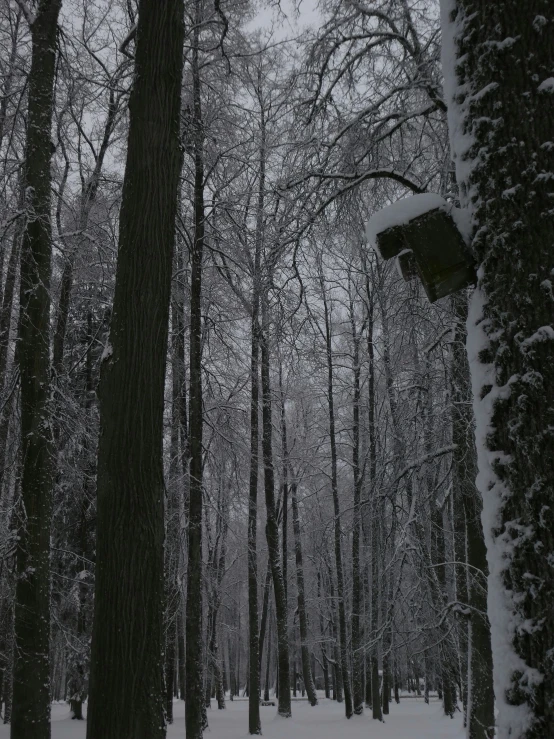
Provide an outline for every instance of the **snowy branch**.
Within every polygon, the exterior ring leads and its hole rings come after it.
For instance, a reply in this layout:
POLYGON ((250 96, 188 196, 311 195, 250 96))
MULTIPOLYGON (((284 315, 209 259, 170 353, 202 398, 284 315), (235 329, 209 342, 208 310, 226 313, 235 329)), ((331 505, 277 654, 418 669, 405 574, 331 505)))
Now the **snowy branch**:
POLYGON ((385 178, 392 179, 417 194, 424 194, 426 190, 411 180, 402 173, 391 169, 378 169, 360 174, 354 173, 337 173, 315 172, 309 173, 295 181, 287 183, 286 189, 290 189, 311 179, 328 180, 342 180, 349 183, 347 190, 356 186, 367 180, 374 179, 385 178))
POLYGON ((26 0, 16 0, 17 4, 24 16, 27 22, 30 27, 32 26, 35 20, 35 16, 27 4, 26 0))
POLYGON ((420 467, 437 457, 451 453, 457 449, 457 444, 452 444, 447 446, 440 448, 433 452, 422 456, 422 457, 407 464, 400 472, 397 477, 397 481, 400 479, 412 469, 420 467))

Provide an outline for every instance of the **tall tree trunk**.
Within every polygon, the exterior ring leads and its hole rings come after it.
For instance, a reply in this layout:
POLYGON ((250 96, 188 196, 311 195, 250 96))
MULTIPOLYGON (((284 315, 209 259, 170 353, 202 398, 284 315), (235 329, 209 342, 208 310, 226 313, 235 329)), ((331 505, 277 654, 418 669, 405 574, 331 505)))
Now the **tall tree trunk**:
POLYGON ((95 165, 89 178, 83 183, 80 201, 80 207, 77 228, 78 234, 73 244, 65 244, 67 253, 60 282, 60 295, 56 313, 55 326, 53 334, 52 364, 55 379, 59 379, 63 371, 64 351, 74 274, 75 259, 86 238, 83 234, 87 229, 90 213, 96 199, 105 158, 116 121, 119 105, 119 98, 115 95, 114 81, 111 88, 106 119, 104 125, 102 140, 95 161, 95 165))
MULTIPOLYGON (((288 478, 289 472, 289 467, 285 403, 284 393, 282 381, 282 365, 280 362, 279 367, 280 420, 280 424, 282 449, 282 504, 281 510, 282 516, 282 564, 283 578, 285 593, 285 601, 288 607, 288 512, 289 482, 288 478)), ((294 687, 296 683, 296 677, 293 682, 294 687)))
POLYGON ((249 734, 261 734, 261 726, 259 706, 260 678, 260 650, 258 626, 258 593, 257 570, 257 507, 259 452, 259 325, 258 310, 259 298, 254 290, 252 312, 251 365, 251 448, 249 490, 249 507, 248 530, 248 582, 249 616, 249 681, 250 685, 249 700, 249 734))
POLYGON ((468 572, 463 587, 458 588, 458 599, 470 607, 468 623, 468 662, 467 711, 468 739, 491 739, 494 731, 494 699, 490 626, 486 611, 488 565, 486 559, 486 550, 481 519, 482 502, 475 485, 477 473, 476 454, 473 433, 473 418, 469 401, 471 391, 470 387, 469 368, 464 347, 466 334, 467 302, 465 295, 454 297, 456 325, 452 347, 452 395, 453 409, 452 424, 453 428, 452 439, 456 447, 453 455, 454 471, 453 475, 455 500, 462 508, 462 517, 465 525, 463 535, 467 556, 468 572))
POLYGON ((321 571, 318 569, 317 578, 317 590, 319 617, 320 637, 320 646, 322 657, 322 666, 324 681, 325 698, 330 699, 330 693, 329 668, 329 663, 327 654, 327 650, 325 646, 326 636, 325 638, 326 629, 324 621, 322 594, 322 578, 321 571))
POLYGON ((223 577, 225 572, 226 552, 226 543, 228 527, 228 512, 229 490, 220 484, 217 505, 216 534, 208 568, 210 575, 208 579, 209 587, 209 604, 207 622, 207 663, 211 679, 206 679, 206 696, 205 705, 209 708, 212 693, 218 697, 218 709, 225 709, 225 704, 221 689, 221 667, 219 659, 218 634, 218 615, 221 602, 221 590, 223 577))
POLYGON ((332 615, 330 621, 332 635, 334 644, 333 651, 333 699, 340 703, 344 701, 343 694, 343 685, 341 669, 341 659, 339 637, 338 630, 336 624, 336 616, 337 612, 332 570, 329 568, 329 581, 330 593, 331 611, 332 615))
POLYGON ((168 724, 173 723, 173 701, 175 670, 176 665, 175 622, 174 620, 167 624, 166 631, 165 654, 165 719, 168 724))
POLYGON ((302 667, 304 684, 310 705, 314 706, 318 703, 310 662, 310 655, 307 643, 308 631, 308 627, 305 598, 305 589, 300 526, 297 495, 297 482, 293 479, 291 487, 291 496, 295 550, 296 570, 299 621, 302 667))
POLYGON ((382 712, 379 688, 379 644, 377 638, 379 623, 380 573, 379 528, 379 510, 376 483, 377 461, 377 452, 375 418, 375 361, 374 338, 374 308, 375 304, 372 281, 370 277, 370 266, 365 260, 364 265, 365 277, 367 321, 368 386, 368 439, 370 502, 371 517, 370 522, 371 542, 371 629, 373 644, 371 651, 370 670, 372 716, 374 720, 382 721, 382 712))
MULTIPOLYGON (((6 457, 6 452, 10 430, 15 420, 13 410, 15 395, 11 401, 9 395, 15 388, 16 377, 13 372, 8 372, 8 356, 10 344, 10 336, 14 306, 14 296, 16 292, 17 275, 20 262, 21 243, 25 228, 25 221, 20 217, 15 226, 11 249, 6 270, 6 276, 2 298, 2 304, 0 312, 0 396, 2 407, 0 411, 0 494, 4 483, 5 472, 8 468, 6 457)), ((24 206, 23 195, 21 205, 24 206)))
POLYGON ((13 626, 13 603, 8 612, 8 629, 6 643, 6 650, 5 654, 7 670, 3 682, 3 689, 2 698, 4 706, 4 724, 10 724, 12 719, 13 693, 13 682, 12 675, 13 669, 14 655, 15 638, 13 626))
MULTIPOLYGON (((4 390, 7 364, 10 341, 10 330, 12 322, 13 307, 17 273, 21 248, 21 244, 25 231, 25 220, 21 216, 15 225, 9 259, 7 260, 6 275, 2 297, 2 301, 0 315, 0 390, 4 390)), ((25 205, 24 198, 21 196, 21 205, 23 209, 25 205)))
POLYGON ((278 683, 279 695, 278 714, 284 717, 291 717, 290 676, 287 607, 280 552, 278 525, 275 501, 275 487, 272 442, 272 414, 269 341, 269 321, 266 290, 265 286, 261 299, 262 320, 261 335, 261 376, 262 398, 262 446, 264 469, 264 487, 266 506, 266 537, 273 581, 277 627, 278 661, 278 683))
POLYGON ((171 344, 172 383, 171 412, 171 424, 169 454, 169 476, 166 495, 165 571, 164 578, 166 591, 165 596, 165 631, 166 635, 165 654, 165 668, 166 719, 168 723, 173 723, 173 695, 174 679, 177 660, 177 626, 180 616, 180 589, 179 585, 180 537, 181 531, 180 520, 179 479, 180 469, 179 458, 180 450, 179 446, 180 412, 179 406, 182 380, 181 373, 180 339, 179 300, 173 297, 171 308, 172 323, 171 344))
POLYGON ((101 429, 98 456, 97 563, 87 739, 162 739, 165 734, 163 687, 164 537, 164 488, 162 447, 164 391, 171 279, 178 184, 181 165, 179 126, 183 37, 183 0, 168 0, 161 7, 157 0, 140 0, 136 37, 135 80, 129 103, 130 123, 120 219, 119 246, 112 322, 101 375, 100 394, 101 429))
POLYGON ((379 644, 377 640, 377 635, 379 627, 379 613, 380 589, 378 584, 380 581, 380 574, 379 559, 380 555, 379 546, 379 540, 378 515, 374 514, 373 520, 372 543, 372 631, 374 643, 372 650, 371 663, 372 707, 372 713, 373 719, 382 721, 382 710, 380 697, 379 680, 379 644))
POLYGON ((352 420, 352 467, 354 492, 353 501, 352 544, 352 616, 351 621, 353 668, 353 709, 355 714, 359 715, 363 714, 364 696, 364 678, 361 622, 362 624, 362 583, 360 563, 361 503, 362 478, 360 464, 360 339, 355 322, 354 305, 351 298, 349 308, 353 348, 352 364, 353 378, 352 420))
POLYGON ((332 344, 331 317, 325 290, 322 268, 320 263, 320 283, 324 312, 324 334, 326 355, 328 416, 331 457, 331 488, 334 511, 334 543, 337 585, 337 602, 339 621, 339 633, 340 667, 342 676, 345 704, 345 714, 348 719, 353 715, 352 695, 348 659, 344 574, 342 555, 340 508, 338 486, 337 451, 335 424, 334 391, 332 344))
POLYGON ((264 111, 262 106, 261 115, 261 132, 258 197, 256 219, 255 249, 252 279, 253 283, 251 313, 251 396, 250 419, 250 465, 249 488, 248 549, 249 648, 249 734, 261 734, 261 726, 259 706, 261 660, 261 646, 259 641, 258 624, 257 539, 257 508, 259 457, 259 365, 260 331, 259 320, 261 265, 261 253, 263 241, 264 198, 265 194, 266 138, 264 111))
POLYGON ((50 680, 49 657, 50 607, 50 533, 52 510, 53 467, 50 422, 50 287, 52 246, 51 231, 51 142, 50 138, 53 106, 57 24, 62 0, 41 0, 31 24, 32 46, 31 68, 28 79, 28 109, 23 181, 24 185, 26 218, 22 247, 18 357, 21 379, 21 431, 22 453, 21 518, 17 543, 17 575, 14 618, 15 642, 13 677, 13 705, 11 735, 13 739, 50 739, 50 680))
POLYGON ((554 579, 554 436, 554 329, 552 315, 552 173, 554 169, 552 72, 554 29, 550 4, 540 0, 500 0, 493 5, 475 0, 443 0, 443 31, 448 52, 445 57, 451 140, 463 205, 469 209, 473 230, 472 250, 478 266, 478 284, 471 301, 468 322, 468 349, 473 385, 479 475, 477 481, 483 500, 483 521, 489 567, 489 616, 491 623, 498 739, 537 739, 554 734, 554 609, 551 602, 554 579))
POLYGON ((178 675, 179 695, 180 699, 184 701, 186 697, 186 671, 185 666, 186 658, 184 619, 184 605, 182 595, 180 599, 177 616, 177 639, 178 661, 178 675))
MULTIPOLYGON (((259 645, 259 668, 261 674, 261 669, 266 630, 268 621, 270 591, 272 578, 271 577, 271 564, 268 557, 263 592, 262 613, 260 621, 260 627, 258 643, 259 645)), ((269 644, 269 639, 267 643, 269 644)))
POLYGON ((0 148, 1 150, 4 139, 5 128, 8 106, 12 91, 14 78, 17 67, 18 57, 18 50, 20 41, 19 37, 19 33, 22 17, 22 9, 18 5, 16 17, 11 28, 11 47, 9 61, 3 75, 4 77, 0 102, 0 148))
MULTIPOLYGON (((89 448, 88 438, 83 439, 83 453, 84 467, 83 490, 80 496, 77 548, 78 554, 74 567, 74 577, 80 581, 75 594, 77 600, 76 607, 78 612, 76 625, 77 647, 73 645, 66 658, 67 668, 66 679, 71 705, 72 719, 83 720, 83 704, 87 697, 89 664, 88 636, 90 632, 87 616, 89 611, 90 585, 81 573, 88 568, 91 555, 89 543, 89 509, 94 498, 93 483, 96 473, 96 460, 95 451, 89 448)), ((92 351, 93 347, 93 322, 92 311, 87 311, 87 318, 85 374, 84 412, 87 424, 92 424, 92 409, 94 390, 92 351)))
POLYGON ((203 452, 202 445, 203 432, 202 383, 202 317, 201 312, 202 290, 202 269, 205 229, 204 186, 204 137, 202 111, 199 49, 202 14, 202 0, 195 0, 195 22, 192 57, 193 98, 194 192, 194 239, 191 260, 190 317, 190 356, 189 441, 189 497, 186 637, 186 732, 188 739, 201 739, 206 722, 203 694, 202 626, 202 489, 203 452))
MULTIPOLYGON (((177 282, 174 286, 174 297, 172 305, 173 339, 173 369, 174 377, 172 414, 172 424, 178 426, 176 455, 175 460, 175 476, 181 475, 182 485, 179 490, 177 505, 178 523, 177 527, 176 556, 177 573, 180 580, 184 578, 186 568, 187 540, 186 517, 188 516, 189 458, 186 387, 184 310, 183 277, 178 277, 177 282)), ((184 702, 186 693, 185 602, 183 587, 178 585, 176 597, 176 628, 179 696, 184 702)), ((182 243, 176 238, 176 266, 178 275, 183 273, 182 243)))
POLYGON ((271 627, 272 622, 270 616, 268 627, 267 647, 266 664, 265 686, 264 691, 264 701, 269 702, 270 699, 269 694, 269 689, 270 687, 269 682, 270 678, 271 656, 271 646, 272 642, 271 627))

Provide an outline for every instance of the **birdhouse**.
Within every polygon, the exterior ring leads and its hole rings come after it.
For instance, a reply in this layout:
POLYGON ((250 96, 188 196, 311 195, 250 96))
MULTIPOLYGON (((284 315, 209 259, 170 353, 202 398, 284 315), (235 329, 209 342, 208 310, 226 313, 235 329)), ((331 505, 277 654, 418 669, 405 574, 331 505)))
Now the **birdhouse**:
POLYGON ((447 202, 438 194, 423 194, 406 198, 376 213, 370 220, 367 227, 368 241, 375 246, 384 260, 396 257, 401 276, 407 281, 419 276, 430 303, 458 291, 476 282, 475 268, 464 239, 464 232, 468 233, 463 212, 447 202))

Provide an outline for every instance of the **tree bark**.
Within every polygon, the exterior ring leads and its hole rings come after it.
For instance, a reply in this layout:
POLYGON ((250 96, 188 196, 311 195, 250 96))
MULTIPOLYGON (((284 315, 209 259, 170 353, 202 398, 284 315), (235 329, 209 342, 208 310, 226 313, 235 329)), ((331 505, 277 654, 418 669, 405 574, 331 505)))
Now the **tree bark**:
POLYGON ((554 169, 554 148, 551 144, 554 97, 552 93, 552 48, 554 41, 551 7, 541 0, 520 3, 515 0, 501 0, 492 6, 483 0, 443 1, 443 33, 449 54, 444 56, 452 147, 463 206, 468 208, 473 227, 471 248, 478 267, 478 284, 471 300, 468 322, 468 349, 473 387, 480 491, 483 497, 483 521, 489 567, 489 616, 491 623, 498 739, 536 739, 554 735, 554 611, 551 600, 554 583, 554 455, 554 329, 552 317, 552 173, 554 169))
POLYGON ((262 425, 262 446, 264 469, 264 487, 266 506, 266 536, 274 589, 277 628, 279 691, 278 714, 284 717, 291 717, 290 675, 287 607, 279 544, 279 536, 275 500, 275 488, 272 443, 272 411, 270 373, 269 336, 269 323, 267 297, 265 289, 261 299, 262 321, 260 342, 261 346, 262 425))
POLYGON ((297 494, 297 483, 293 479, 291 487, 291 499, 293 519, 293 525, 295 548, 296 572, 298 599, 299 627, 300 631, 301 653, 303 677, 305 687, 310 705, 314 706, 318 703, 310 662, 310 655, 307 643, 308 631, 308 627, 305 598, 305 590, 301 538, 297 494))
POLYGON ((317 577, 317 591, 319 615, 320 637, 320 646, 322 658, 322 666, 324 681, 325 698, 330 699, 330 691, 329 668, 329 663, 327 655, 327 650, 325 646, 326 637, 325 634, 326 630, 324 621, 324 617, 322 608, 323 604, 322 597, 322 578, 321 571, 318 570, 317 577))
POLYGON ((372 718, 376 720, 382 721, 382 712, 379 687, 379 644, 377 638, 379 625, 380 571, 379 530, 379 510, 376 483, 377 461, 377 452, 375 418, 375 360, 374 337, 374 308, 375 304, 372 281, 370 277, 370 266, 366 261, 364 265, 366 280, 367 340, 368 368, 368 431, 369 475, 371 514, 370 524, 371 538, 371 632, 374 643, 371 650, 370 669, 372 718))
POLYGON ((18 358, 21 380, 21 438, 22 448, 21 519, 17 544, 17 574, 14 617, 15 642, 13 676, 13 702, 11 735, 13 739, 50 739, 50 673, 49 664, 50 608, 50 534, 52 511, 53 471, 51 421, 50 337, 49 326, 52 241, 51 234, 51 145, 50 136, 53 108, 57 23, 62 0, 41 0, 31 25, 32 47, 31 69, 28 80, 28 109, 23 181, 24 185, 26 218, 22 246, 18 358))
POLYGON ((179 131, 184 9, 182 0, 169 0, 161 5, 155 0, 140 0, 136 37, 135 80, 129 103, 130 121, 127 157, 120 217, 119 248, 112 322, 101 374, 100 393, 101 428, 98 458, 97 565, 87 739, 162 739, 165 734, 163 685, 164 539, 164 490, 162 446, 165 370, 177 195, 181 161, 179 131))
MULTIPOLYGON (((259 454, 259 322, 258 314, 259 297, 255 292, 253 296, 251 350, 251 395, 250 440, 251 448, 249 488, 248 549, 248 587, 249 609, 249 680, 250 684, 249 703, 249 734, 261 734, 261 726, 259 706, 260 678, 260 651, 258 623, 257 541, 257 505, 259 454)), ((254 279, 259 279, 255 274, 254 279)))
POLYGON ((252 280, 253 281, 251 315, 251 369, 250 446, 249 506, 248 531, 248 579, 249 627, 249 734, 261 734, 261 726, 259 706, 261 660, 261 648, 258 629, 257 535, 257 505, 259 466, 259 369, 260 335, 259 315, 260 303, 261 255, 263 240, 264 198, 265 194, 266 138, 264 111, 262 106, 261 115, 261 133, 258 196, 256 218, 255 249, 252 280))
POLYGON ((360 562, 361 504, 362 475, 360 465, 360 339, 355 322, 354 305, 351 298, 349 308, 353 349, 352 365, 353 379, 352 422, 352 467, 354 492, 353 501, 352 546, 352 615, 351 619, 353 674, 353 712, 358 715, 363 714, 364 696, 364 657, 362 649, 362 584, 360 562))
POLYGON ((282 387, 282 368, 280 365, 279 370, 279 381, 281 401, 281 430, 282 452, 282 505, 281 509, 282 545, 282 563, 283 579, 285 594, 285 601, 288 606, 288 513, 289 483, 288 478, 289 468, 288 451, 284 399, 282 387))
POLYGON ((269 702, 270 699, 269 692, 270 685, 269 684, 270 677, 271 657, 271 646, 272 642, 271 633, 271 618, 269 619, 268 630, 267 646, 266 665, 265 684, 264 691, 264 701, 269 702))
POLYGON ((261 672, 262 661, 266 630, 268 622, 270 591, 272 581, 271 574, 271 564, 268 557, 263 591, 262 612, 260 622, 259 641, 259 668, 261 672))
POLYGON ((331 488, 334 511, 334 543, 337 583, 337 601, 339 621, 339 640, 340 662, 345 703, 345 716, 350 719, 353 713, 352 695, 348 665, 347 635, 344 578, 344 572, 342 558, 342 550, 339 494, 338 489, 337 454, 335 422, 332 345, 331 320, 325 289, 321 263, 320 267, 320 283, 324 312, 324 332, 327 374, 327 393, 329 432, 331 455, 331 488))
POLYGON ((119 101, 112 86, 109 99, 107 116, 104 125, 102 140, 91 176, 83 183, 77 228, 78 232, 77 241, 72 245, 66 245, 68 253, 62 272, 60 283, 60 294, 56 314, 55 326, 53 335, 52 364, 55 379, 59 378, 63 371, 64 351, 74 274, 75 259, 85 239, 83 235, 87 228, 90 213, 96 199, 105 158, 115 124, 119 101))
POLYGON ((486 559, 486 550, 481 519, 482 506, 480 497, 475 485, 477 473, 477 464, 474 440, 474 422, 469 402, 471 390, 468 363, 464 347, 466 335, 467 301, 465 295, 453 297, 456 324, 452 347, 452 399, 453 407, 452 424, 453 428, 452 439, 456 447, 453 456, 454 469, 453 474, 455 500, 462 509, 468 569, 467 578, 463 587, 458 589, 458 599, 470 607, 468 619, 468 660, 467 711, 468 739, 491 739, 494 731, 494 699, 490 626, 486 611, 488 565, 486 559))
POLYGON ((191 260, 190 317, 190 353, 189 444, 190 459, 189 466, 188 551, 186 633, 186 680, 187 684, 185 720, 187 739, 201 739, 206 722, 203 693, 202 626, 202 519, 203 487, 202 483, 203 461, 202 337, 202 275, 205 229, 204 186, 204 137, 202 111, 199 50, 202 15, 202 0, 195 0, 195 26, 193 34, 192 67, 193 92, 194 204, 194 239, 191 260))

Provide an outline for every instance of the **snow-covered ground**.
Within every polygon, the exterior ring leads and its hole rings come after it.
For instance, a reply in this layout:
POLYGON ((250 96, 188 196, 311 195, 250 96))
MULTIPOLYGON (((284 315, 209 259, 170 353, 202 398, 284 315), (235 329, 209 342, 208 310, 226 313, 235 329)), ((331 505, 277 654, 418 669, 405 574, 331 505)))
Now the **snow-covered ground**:
MULTIPOLYGON (((317 707, 311 708, 307 701, 292 702, 293 719, 283 719, 276 716, 276 707, 261 707, 262 732, 267 739, 462 739, 465 735, 460 714, 453 720, 443 716, 441 704, 436 700, 426 705, 422 699, 409 698, 391 706, 391 713, 384 724, 373 721, 369 715, 357 716, 348 721, 344 717, 343 706, 323 698, 317 707)), ((222 712, 213 707, 208 716, 210 727, 205 734, 206 739, 247 739, 248 701, 227 702, 227 709, 222 712)), ((84 739, 86 731, 85 722, 72 721, 66 703, 52 705, 52 739, 84 739)), ((174 702, 175 721, 168 729, 168 739, 185 739, 184 715, 184 706, 182 702, 174 702)), ((0 726, 0 739, 9 739, 9 726, 0 726)))

